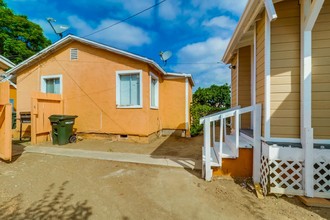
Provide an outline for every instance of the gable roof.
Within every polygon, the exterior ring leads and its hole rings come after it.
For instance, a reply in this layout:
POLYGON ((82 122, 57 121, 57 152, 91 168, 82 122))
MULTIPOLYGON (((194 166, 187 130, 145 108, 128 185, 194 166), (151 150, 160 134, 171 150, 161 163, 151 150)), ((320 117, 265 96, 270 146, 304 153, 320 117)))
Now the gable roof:
MULTIPOLYGON (((0 56, 0 63, 1 63, 9 68, 13 68, 15 65, 15 64, 5 57, 1 55, 0 56)), ((16 88, 16 84, 15 84, 10 80, 6 77, 6 74, 1 74, 0 77, 0 82, 8 81, 10 84, 11 85, 15 88, 16 88)))
MULTIPOLYGON (((265 5, 280 2, 284 0, 268 0, 264 1, 256 0, 248 0, 247 4, 243 13, 229 42, 225 52, 223 56, 222 61, 227 64, 230 63, 232 56, 236 53, 236 49, 241 48, 239 47, 248 46, 244 44, 250 45, 253 40, 253 22, 257 19, 259 14, 265 7, 265 5)), ((275 17, 272 17, 271 21, 272 20, 276 19, 276 11, 275 13, 275 17)), ((270 10, 270 8, 266 6, 266 11, 270 10)))
POLYGON ((0 62, 11 68, 15 66, 15 64, 5 57, 1 55, 0 56, 0 62))
MULTIPOLYGON (((157 63, 150 59, 125 51, 118 49, 99 43, 79 37, 73 35, 69 35, 51 45, 32 56, 14 67, 6 72, 6 77, 8 78, 15 77, 15 74, 19 71, 23 69, 28 66, 32 63, 35 63, 40 59, 47 55, 48 53, 53 52, 61 48, 74 41, 77 41, 84 44, 111 52, 131 58, 148 64, 155 68, 159 71, 165 76, 169 74, 163 70, 157 63)), ((186 75, 182 75, 182 77, 189 77, 192 84, 193 85, 195 84, 194 83, 190 74, 184 74, 186 75)))
POLYGON ((249 31, 250 27, 260 11, 263 6, 263 1, 251 0, 249 0, 241 17, 232 36, 224 54, 222 60, 223 62, 228 64, 235 53, 235 51, 237 48, 237 46, 245 34, 249 31))

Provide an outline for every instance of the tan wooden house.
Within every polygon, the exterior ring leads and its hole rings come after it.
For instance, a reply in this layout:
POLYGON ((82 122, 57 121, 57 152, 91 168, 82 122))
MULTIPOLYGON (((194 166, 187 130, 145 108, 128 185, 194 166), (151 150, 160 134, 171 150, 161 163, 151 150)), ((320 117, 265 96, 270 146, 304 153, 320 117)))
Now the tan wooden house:
MULTIPOLYGON (((150 59, 75 36, 69 35, 48 47, 11 69, 6 74, 17 83, 17 112, 30 112, 32 120, 31 136, 36 137, 33 142, 37 142, 49 140, 49 133, 51 129, 48 116, 54 114, 77 115, 75 127, 80 134, 102 134, 113 139, 130 140, 147 143, 165 130, 182 130, 186 136, 189 136, 190 123, 189 112, 190 103, 192 98, 192 87, 194 83, 191 75, 180 73, 167 73, 156 63, 150 59)), ((26 127, 26 131, 30 128, 26 127)))
POLYGON ((253 154, 252 170, 254 182, 262 185, 264 193, 275 193, 330 198, 330 1, 326 0, 249 0, 242 16, 223 56, 223 61, 231 68, 231 101, 232 109, 201 119, 205 126, 206 132, 204 143, 204 175, 208 181, 212 176, 212 167, 223 167, 223 160, 238 160, 242 156, 238 153, 243 149, 250 149, 253 154), (232 133, 224 135, 225 129, 220 130, 220 143, 210 139, 212 124, 219 120, 225 126, 225 118, 231 118, 232 133))

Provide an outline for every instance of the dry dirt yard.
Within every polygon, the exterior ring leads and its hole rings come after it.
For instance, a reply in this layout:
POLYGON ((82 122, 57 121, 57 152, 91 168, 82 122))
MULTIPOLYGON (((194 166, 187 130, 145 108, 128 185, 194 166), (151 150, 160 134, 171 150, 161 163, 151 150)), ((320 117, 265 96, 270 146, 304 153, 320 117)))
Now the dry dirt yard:
POLYGON ((243 182, 236 181, 229 179, 218 179, 209 183, 202 180, 199 172, 185 169, 164 167, 96 160, 28 153, 24 153, 11 163, 0 162, 0 219, 104 219, 300 219, 330 219, 330 209, 320 208, 309 208, 303 205, 295 198, 269 196, 263 200, 257 199, 254 194, 248 191, 243 182))

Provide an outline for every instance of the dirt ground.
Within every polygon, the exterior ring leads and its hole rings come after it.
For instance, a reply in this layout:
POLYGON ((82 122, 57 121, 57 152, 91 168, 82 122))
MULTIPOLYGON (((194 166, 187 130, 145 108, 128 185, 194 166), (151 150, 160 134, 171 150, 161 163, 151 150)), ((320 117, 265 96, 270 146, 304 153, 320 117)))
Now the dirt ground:
POLYGON ((121 219, 300 219, 330 219, 330 209, 320 208, 307 208, 295 198, 269 196, 260 201, 246 186, 244 180, 218 179, 208 183, 201 179, 199 172, 185 169, 164 167, 96 160, 27 153, 25 153, 10 163, 0 162, 0 219, 121 219))
MULTIPOLYGON (((263 200, 259 200, 249 188, 245 179, 217 179, 209 183, 202 180, 200 171, 195 171, 184 169, 87 159, 35 154, 31 153, 20 154, 29 142, 20 143, 15 142, 14 146, 15 160, 10 163, 0 162, 0 219, 147 219, 272 219, 330 219, 330 209, 305 207, 297 198, 268 196, 263 200)), ((157 156, 172 156, 186 158, 201 159, 201 147, 203 143, 203 137, 199 136, 190 139, 182 138, 177 134, 160 138, 149 144, 118 142, 107 140, 84 139, 75 144, 60 146, 52 145, 51 143, 39 145, 73 149, 80 149, 110 152, 145 154, 157 156)))

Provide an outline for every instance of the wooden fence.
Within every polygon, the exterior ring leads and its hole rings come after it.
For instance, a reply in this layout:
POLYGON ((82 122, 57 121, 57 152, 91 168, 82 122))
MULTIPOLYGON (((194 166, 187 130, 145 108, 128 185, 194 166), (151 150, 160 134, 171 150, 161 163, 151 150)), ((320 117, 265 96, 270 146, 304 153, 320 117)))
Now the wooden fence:
POLYGON ((4 160, 11 160, 12 158, 12 107, 9 101, 10 93, 10 86, 9 82, 3 82, 1 83, 0 84, 0 158, 4 160))
POLYGON ((63 101, 61 95, 37 92, 32 94, 31 118, 31 144, 36 144, 46 142, 51 140, 51 125, 48 117, 55 114, 63 114, 63 101))

